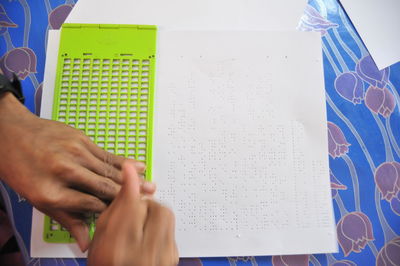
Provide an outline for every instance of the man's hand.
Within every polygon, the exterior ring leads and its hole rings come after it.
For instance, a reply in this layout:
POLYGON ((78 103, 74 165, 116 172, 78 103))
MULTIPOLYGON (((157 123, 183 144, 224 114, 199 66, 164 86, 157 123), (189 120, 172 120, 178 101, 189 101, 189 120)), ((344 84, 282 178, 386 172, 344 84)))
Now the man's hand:
POLYGON ((166 266, 177 265, 179 259, 174 236, 174 217, 172 212, 158 203, 152 200, 144 198, 140 195, 139 186, 139 180, 133 164, 126 162, 123 166, 123 184, 121 190, 115 199, 107 209, 102 213, 97 221, 95 234, 89 249, 88 261, 88 265, 99 266, 166 266))
MULTIPOLYGON (((39 118, 31 114, 12 94, 8 93, 0 97, 0 178, 38 209, 56 220, 69 231, 77 241, 82 251, 87 249, 90 242, 88 230, 83 213, 89 212, 102 212, 118 193, 122 181, 121 168, 124 158, 108 153, 97 146, 86 136, 80 131, 61 123, 39 118)), ((142 182, 142 192, 153 194, 156 188, 150 183, 142 182)), ((131 160, 140 174, 145 170, 144 164, 131 160)))

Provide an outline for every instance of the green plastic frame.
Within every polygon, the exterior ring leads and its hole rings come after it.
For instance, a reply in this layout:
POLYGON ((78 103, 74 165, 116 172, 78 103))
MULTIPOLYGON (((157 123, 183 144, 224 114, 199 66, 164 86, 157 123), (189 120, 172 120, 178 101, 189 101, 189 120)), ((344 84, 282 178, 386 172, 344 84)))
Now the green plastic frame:
MULTIPOLYGON (((58 59, 52 118, 84 131, 99 146, 112 153, 145 162, 147 166, 145 178, 151 181, 152 158, 151 154, 152 148, 153 115, 154 95, 156 42, 157 30, 156 26, 132 25, 86 24, 64 24, 61 30, 61 35, 58 59)), ((43 239, 48 243, 71 243, 75 241, 65 229, 49 217, 45 216, 43 239)), ((94 231, 96 215, 92 214, 87 216, 91 237, 94 231)))

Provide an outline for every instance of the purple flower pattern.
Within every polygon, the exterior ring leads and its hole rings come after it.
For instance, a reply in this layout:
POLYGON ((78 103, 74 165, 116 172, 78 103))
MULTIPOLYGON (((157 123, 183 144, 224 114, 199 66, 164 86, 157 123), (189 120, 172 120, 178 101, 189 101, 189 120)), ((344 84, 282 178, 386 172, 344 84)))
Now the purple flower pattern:
POLYGON ((333 174, 330 170, 330 180, 332 193, 332 197, 335 197, 337 194, 339 189, 340 190, 346 190, 347 188, 347 186, 343 185, 333 174))
POLYGON ((380 114, 386 118, 389 117, 394 110, 396 104, 394 96, 389 90, 386 86, 387 85, 390 73, 390 68, 386 68, 382 70, 379 70, 370 55, 364 57, 357 63, 356 67, 356 71, 359 77, 370 85, 367 90, 365 97, 365 101, 366 105, 373 113, 380 114))
POLYGON ((370 55, 363 57, 357 64, 356 67, 356 71, 359 76, 366 82, 370 84, 371 86, 380 88, 384 88, 387 84, 390 72, 390 68, 386 68, 382 70, 378 69, 375 63, 370 55))
POLYGON ((400 237, 397 237, 387 243, 379 252, 376 258, 376 266, 396 266, 400 265, 400 237))
MULTIPOLYGON (((393 109, 391 107, 391 99, 387 100, 387 98, 391 98, 391 91, 385 92, 383 89, 387 86, 389 75, 389 69, 379 71, 369 56, 360 60, 352 74, 357 74, 358 78, 352 79, 348 74, 344 73, 335 88, 338 93, 346 100, 355 104, 361 103, 365 99, 366 106, 373 112, 381 115, 387 117, 392 113, 396 103, 394 100, 393 109), (366 93, 361 98, 361 91, 359 87, 359 77, 368 84, 365 88, 369 87, 371 94, 367 101, 366 93), (376 88, 382 91, 380 94, 376 92, 376 88), (377 95, 381 95, 376 99, 372 96, 377 95), (370 104, 371 108, 367 104, 370 104)), ((333 36, 333 32, 328 30, 338 26, 322 16, 309 4, 305 11, 306 15, 302 19, 301 29, 308 31, 316 31, 324 35, 328 34, 333 36)), ((399 246, 400 238, 396 238, 389 242, 383 248, 379 251, 376 261, 376 266, 387 265, 400 265, 399 250, 399 246)), ((55 8, 49 15, 49 28, 59 28, 67 15, 71 10, 67 5, 62 5, 58 8, 55 8)), ((9 29, 17 26, 10 18, 14 18, 15 14, 9 17, 4 10, 3 6, 0 4, 0 35, 9 29)), ((393 211, 398 214, 400 213, 400 192, 391 196, 390 205, 393 211)), ((343 188, 347 190, 347 187, 340 183, 331 172, 331 185, 333 193, 343 188)), ((273 258, 283 264, 278 265, 299 265, 297 264, 287 264, 288 261, 292 262, 288 256, 276 256, 273 258)), ((348 260, 339 260, 330 265, 341 266, 354 266, 356 264, 348 260)), ((179 264, 182 265, 193 265, 200 266, 202 264, 200 259, 186 259, 181 262, 189 264, 179 264)), ((335 142, 336 138, 332 138, 335 149, 333 154, 341 154, 340 156, 348 152, 348 147, 342 147, 346 152, 340 153, 340 145, 335 142)), ((40 101, 41 85, 36 90, 35 99, 35 103, 40 105, 40 101)), ((345 146, 349 146, 346 140, 342 132, 343 137, 334 134, 340 141, 337 143, 347 143, 345 146)), ((35 8, 35 4, 28 4, 33 14, 38 15, 39 12, 34 13, 35 8)), ((346 33, 347 30, 340 21, 340 25, 339 31, 346 33)), ((4 55, 0 60, 0 67, 4 68, 4 55)), ((340 17, 327 8, 331 18, 334 14, 338 19, 340 17)), ((38 38, 35 38, 35 42, 42 42, 39 32, 38 38)), ((27 65, 33 65, 24 62, 21 67, 16 68, 19 69, 27 65)), ((10 37, 19 41, 17 34, 10 37)), ((69 264, 70 260, 64 260, 63 263, 69 264)), ((23 11, 16 15, 23 17, 23 11)), ((364 254, 359 254, 357 258, 364 257, 364 254)), ((364 252, 366 256, 370 256, 370 252, 364 252)), ((340 50, 340 44, 334 43, 340 50)), ((29 73, 35 73, 29 67, 29 73)), ((392 68, 392 77, 396 72, 392 68)), ((38 51, 38 56, 44 56, 38 51)), ((379 222, 373 224, 379 227, 379 222)), ((330 148, 330 155, 335 158, 332 154, 330 148)), ((4 1, 3 5, 8 8, 4 1)), ((41 109, 36 107, 37 112, 41 109)), ((339 21, 334 19, 331 21, 339 21)), ((376 233, 380 233, 378 229, 376 233)), ((345 117, 348 114, 344 113, 345 117)), ((36 67, 36 60, 34 64, 36 67)), ((29 89, 29 82, 27 85, 29 89)), ((18 27, 15 31, 19 30, 18 27)), ((32 57, 30 54, 28 57, 32 57)), ((37 70, 40 72, 43 70, 37 70)), ((20 74, 20 77, 24 75, 20 74)), ((357 127, 357 123, 354 125, 357 127)), ((383 194, 381 190, 382 198, 383 194)), ((347 204, 345 199, 345 205, 347 204)))
POLYGON ((73 7, 74 6, 69 4, 65 4, 59 6, 50 12, 48 20, 49 20, 49 24, 52 29, 60 29, 65 20, 71 11, 73 7))
POLYGON ((335 83, 335 88, 338 93, 345 99, 355 104, 360 104, 364 98, 363 82, 356 72, 348 72, 341 74, 336 78, 335 83))
POLYGON ((377 87, 371 86, 367 89, 366 96, 366 100, 365 101, 366 105, 373 113, 380 114, 386 118, 390 116, 394 110, 396 104, 394 96, 387 88, 383 88, 383 89, 377 87))
POLYGON ((400 191, 400 163, 396 162, 385 162, 380 165, 376 170, 374 176, 375 182, 379 190, 382 195, 382 198, 388 201, 391 201, 393 197, 396 197, 400 191))
POLYGON ((384 162, 376 169, 374 177, 375 182, 382 196, 382 198, 389 202, 392 210, 396 214, 400 216, 400 163, 396 162, 384 162))
POLYGON ((351 146, 350 145, 345 138, 344 134, 343 133, 339 127, 335 124, 331 122, 328 122, 328 150, 330 155, 334 158, 339 157, 345 154, 349 151, 348 146, 351 146))
POLYGON ((17 25, 11 21, 11 20, 6 13, 4 8, 1 4, 0 7, 0 27, 17 27, 17 25))
POLYGON ((351 261, 347 260, 339 260, 341 261, 337 261, 331 264, 330 266, 357 266, 357 264, 351 261))
POLYGON ((298 29, 304 31, 313 31, 320 32, 322 36, 323 35, 327 34, 327 29, 338 27, 338 24, 333 23, 327 20, 326 18, 322 17, 320 13, 313 7, 309 5, 307 5, 305 9, 304 13, 301 19, 298 29))
POLYGON ((370 241, 374 240, 373 234, 372 225, 368 217, 364 214, 360 212, 351 212, 342 217, 338 223, 337 228, 338 240, 346 258, 351 252, 360 253, 363 248, 365 248, 366 244, 370 241))
POLYGON ((4 34, 7 30, 8 28, 13 27, 17 27, 17 26, 8 16, 5 11, 4 7, 1 4, 0 6, 0 35, 4 34))
POLYGON ((390 205, 392 210, 395 214, 400 216, 400 192, 398 193, 397 193, 396 197, 393 197, 390 202, 390 205))
POLYGON ((15 48, 7 52, 4 56, 0 58, 0 67, 3 71, 6 76, 11 77, 13 72, 17 75, 19 79, 23 80, 31 73, 36 73, 36 69, 37 61, 36 56, 32 49, 25 47, 21 47, 19 48, 15 48))
POLYGON ((282 256, 273 256, 272 259, 272 265, 275 266, 308 266, 309 264, 309 255, 286 255, 282 256))

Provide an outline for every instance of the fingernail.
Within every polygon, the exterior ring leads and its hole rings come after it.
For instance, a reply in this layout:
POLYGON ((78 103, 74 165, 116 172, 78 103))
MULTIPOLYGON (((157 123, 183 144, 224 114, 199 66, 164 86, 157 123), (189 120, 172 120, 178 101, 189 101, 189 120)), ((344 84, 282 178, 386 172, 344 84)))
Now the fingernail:
POLYGON ((136 168, 143 169, 147 168, 146 167, 146 165, 142 162, 137 161, 136 163, 135 161, 135 164, 136 168))
POLYGON ((143 190, 148 191, 154 191, 156 186, 155 185, 154 183, 148 182, 146 181, 142 183, 142 186, 143 190))

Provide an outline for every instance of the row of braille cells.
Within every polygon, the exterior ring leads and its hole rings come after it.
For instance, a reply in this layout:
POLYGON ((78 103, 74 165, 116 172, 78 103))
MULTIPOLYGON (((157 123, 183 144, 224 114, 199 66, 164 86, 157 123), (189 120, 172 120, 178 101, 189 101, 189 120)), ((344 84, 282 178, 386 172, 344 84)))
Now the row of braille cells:
POLYGON ((79 106, 80 108, 91 107, 91 106, 97 108, 94 110, 101 110, 107 107, 108 110, 114 111, 118 109, 120 111, 127 111, 123 108, 132 107, 133 109, 129 108, 130 111, 147 112, 148 108, 149 92, 147 89, 139 92, 136 90, 131 90, 120 88, 102 88, 90 87, 74 88, 62 87, 59 95, 60 105, 63 106, 79 106))
POLYGON ((64 69, 98 69, 102 68, 105 69, 124 69, 129 70, 127 69, 139 70, 140 67, 143 70, 149 70, 150 60, 146 59, 141 60, 139 59, 94 59, 86 58, 82 59, 78 58, 73 59, 69 58, 65 58, 63 64, 64 62, 64 69))
POLYGON ((92 59, 88 58, 84 59, 77 58, 73 59, 69 58, 65 58, 63 63, 64 65, 64 69, 100 69, 100 68, 109 70, 116 69, 129 70, 127 69, 139 70, 140 68, 143 70, 149 70, 150 60, 148 59, 141 60, 139 59, 92 59))
MULTIPOLYGON (((117 73, 112 73, 111 77, 109 72, 105 71, 99 72, 94 70, 91 77, 88 73, 88 75, 76 73, 75 71, 71 72, 64 69, 62 79, 62 86, 81 86, 108 87, 116 87, 149 88, 149 81, 148 72, 144 72, 140 73, 140 77, 134 75, 139 75, 139 72, 131 72, 130 75, 128 71, 126 74, 128 76, 121 76, 117 73)), ((121 73, 121 75, 125 75, 125 73, 121 73)))
MULTIPOLYGON (((71 65, 71 59, 65 59, 62 72, 62 86, 88 86, 90 85, 96 87, 100 86, 102 87, 106 86, 117 87, 132 87, 136 88, 140 87, 145 88, 149 88, 149 80, 150 60, 141 60, 141 64, 139 64, 140 60, 132 60, 132 64, 124 64, 124 62, 131 62, 131 60, 113 60, 113 64, 97 63, 99 64, 92 63, 91 65, 90 61, 101 60, 99 59, 91 60, 89 59, 74 59, 71 65), (86 64, 86 60, 90 62, 86 64), (134 62, 138 62, 137 66, 134 62)), ((111 61, 108 59, 104 59, 103 62, 106 60, 111 61)))

